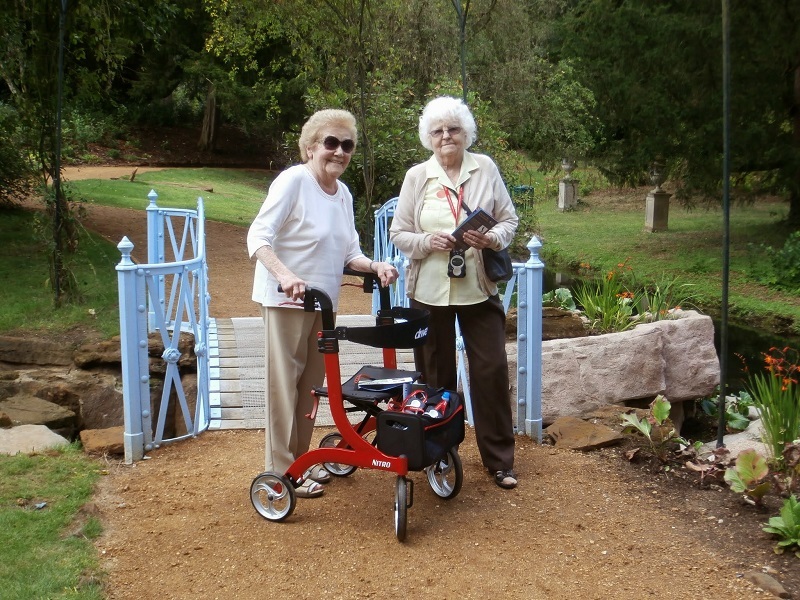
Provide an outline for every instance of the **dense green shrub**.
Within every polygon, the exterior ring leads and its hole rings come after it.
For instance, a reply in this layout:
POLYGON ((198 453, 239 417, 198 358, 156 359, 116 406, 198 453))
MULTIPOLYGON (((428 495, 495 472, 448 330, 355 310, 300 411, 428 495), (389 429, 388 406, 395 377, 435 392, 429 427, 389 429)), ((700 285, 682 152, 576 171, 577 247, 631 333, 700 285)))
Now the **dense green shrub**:
POLYGON ((19 119, 16 110, 7 104, 0 102, 0 206, 14 203, 20 200, 33 189, 35 183, 32 168, 21 142, 22 135, 19 125, 19 119))
POLYGON ((779 249, 768 246, 762 245, 762 250, 764 250, 770 262, 772 268, 766 282, 771 286, 791 292, 800 292, 800 231, 794 231, 787 239, 783 247, 779 249))

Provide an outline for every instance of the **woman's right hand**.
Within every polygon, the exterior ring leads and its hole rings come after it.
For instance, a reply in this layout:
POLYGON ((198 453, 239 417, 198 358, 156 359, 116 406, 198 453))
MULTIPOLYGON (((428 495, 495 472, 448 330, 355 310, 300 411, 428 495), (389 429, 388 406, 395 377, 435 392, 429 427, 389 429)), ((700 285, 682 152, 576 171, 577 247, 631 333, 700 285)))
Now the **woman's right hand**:
POLYGON ((280 286, 288 299, 290 298, 296 301, 304 298, 307 283, 293 274, 291 274, 279 280, 280 286))
POLYGON ((430 247, 431 251, 441 251, 448 252, 454 248, 456 240, 451 234, 444 232, 436 232, 431 235, 430 242, 430 247))

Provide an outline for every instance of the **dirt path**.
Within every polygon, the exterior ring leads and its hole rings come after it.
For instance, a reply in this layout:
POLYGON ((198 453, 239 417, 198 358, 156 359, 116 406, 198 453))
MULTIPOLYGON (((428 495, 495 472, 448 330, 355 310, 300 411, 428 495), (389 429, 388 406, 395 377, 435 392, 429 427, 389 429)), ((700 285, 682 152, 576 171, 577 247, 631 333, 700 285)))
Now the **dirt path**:
MULTIPOLYGON (((520 487, 509 492, 496 487, 482 469, 471 429, 460 449, 465 479, 461 494, 446 502, 435 496, 420 473, 414 473, 414 506, 408 510, 408 538, 402 545, 395 539, 393 520, 394 474, 360 469, 350 477, 333 480, 321 499, 299 500, 295 512, 284 524, 262 520, 249 503, 249 485, 263 467, 263 430, 213 432, 151 452, 149 459, 130 466, 111 463, 94 499, 106 531, 97 542, 108 576, 108 597, 113 600, 216 598, 246 600, 275 595, 299 598, 470 598, 604 600, 769 598, 741 575, 749 571, 769 571, 793 593, 800 593, 800 572, 793 557, 772 554, 773 541, 760 531, 769 514, 755 512, 727 489, 701 489, 678 473, 655 473, 627 462, 618 448, 583 454, 533 444, 528 438, 518 437, 516 467, 520 475, 520 487)), ((216 317, 258 315, 249 295, 253 266, 246 257, 244 228, 209 222, 207 235, 212 313, 216 317)), ((144 250, 146 222, 143 212, 91 206, 86 224, 116 243, 125 235, 144 250)), ((369 311, 369 296, 349 287, 344 305, 356 312, 369 311)), ((317 428, 315 442, 329 429, 317 428)))
POLYGON ((460 494, 448 502, 436 498, 419 473, 414 473, 414 504, 408 513, 408 538, 403 545, 395 540, 393 525, 393 474, 361 469, 350 477, 333 481, 322 498, 300 501, 293 515, 284 523, 267 522, 256 514, 249 502, 248 488, 263 459, 263 431, 232 431, 205 433, 200 438, 152 453, 152 458, 133 467, 116 466, 103 481, 97 500, 107 530, 98 544, 110 576, 110 598, 116 600, 150 598, 254 599, 272 595, 302 598, 450 598, 559 599, 753 599, 753 587, 737 575, 743 566, 713 539, 699 537, 696 528, 729 516, 707 513, 703 505, 686 506, 677 498, 665 498, 645 484, 634 484, 601 454, 578 454, 535 445, 519 439, 517 465, 522 477, 519 488, 510 492, 499 489, 482 471, 471 431, 461 450, 466 480, 460 494))

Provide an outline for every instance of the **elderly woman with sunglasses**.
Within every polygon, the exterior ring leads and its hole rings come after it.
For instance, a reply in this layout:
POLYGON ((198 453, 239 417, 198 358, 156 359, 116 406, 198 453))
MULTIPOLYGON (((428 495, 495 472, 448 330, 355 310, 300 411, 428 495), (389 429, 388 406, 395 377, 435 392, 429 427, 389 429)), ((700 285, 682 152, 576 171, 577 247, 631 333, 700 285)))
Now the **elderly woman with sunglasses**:
POLYGON ((434 153, 430 159, 411 168, 406 174, 390 229, 391 242, 410 260, 406 280, 406 289, 412 306, 428 310, 431 314, 427 343, 415 350, 416 366, 427 384, 456 390, 457 378, 455 321, 457 317, 465 345, 469 368, 469 384, 477 443, 483 464, 496 484, 503 488, 514 488, 518 483, 513 469, 515 442, 509 392, 509 378, 505 344, 505 316, 496 285, 485 276, 480 250, 487 247, 497 250, 507 247, 516 232, 518 219, 510 197, 496 165, 488 156, 466 152, 476 138, 476 124, 467 106, 456 98, 442 97, 433 100, 425 107, 419 121, 419 136, 423 146, 434 153), (471 211, 480 207, 495 218, 498 223, 487 232, 472 231, 463 235, 468 249, 462 253, 458 250, 452 233, 471 211))
MULTIPOLYGON (((279 174, 271 184, 266 198, 247 235, 248 253, 257 259, 252 297, 260 305, 265 328, 266 403, 266 471, 284 473, 295 459, 309 449, 314 422, 306 417, 313 407, 311 389, 322 385, 325 373, 323 359, 317 348, 317 332, 323 329, 320 312, 309 313, 302 310, 306 288, 310 286, 323 290, 329 295, 336 311, 344 268, 375 273, 385 287, 397 278, 397 270, 388 263, 371 261, 361 250, 354 222, 353 199, 349 190, 339 179, 348 166, 356 144, 356 121, 351 113, 341 110, 322 110, 311 116, 302 128, 299 147, 303 164, 291 166, 279 174)), ((316 497, 324 492, 322 485, 331 476, 320 464, 307 473, 305 483, 296 490, 299 497, 316 497)))

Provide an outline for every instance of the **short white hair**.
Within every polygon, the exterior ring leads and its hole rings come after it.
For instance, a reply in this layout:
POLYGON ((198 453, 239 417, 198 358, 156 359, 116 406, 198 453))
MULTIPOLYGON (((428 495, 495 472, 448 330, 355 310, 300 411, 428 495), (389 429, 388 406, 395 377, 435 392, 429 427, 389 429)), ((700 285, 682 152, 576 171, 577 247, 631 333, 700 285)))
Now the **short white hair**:
POLYGON ((427 150, 432 150, 430 132, 433 125, 443 122, 450 124, 456 123, 463 128, 466 134, 466 142, 465 149, 470 147, 477 137, 477 127, 471 111, 461 99, 445 96, 432 99, 425 107, 420 117, 419 124, 419 137, 422 144, 427 150))

